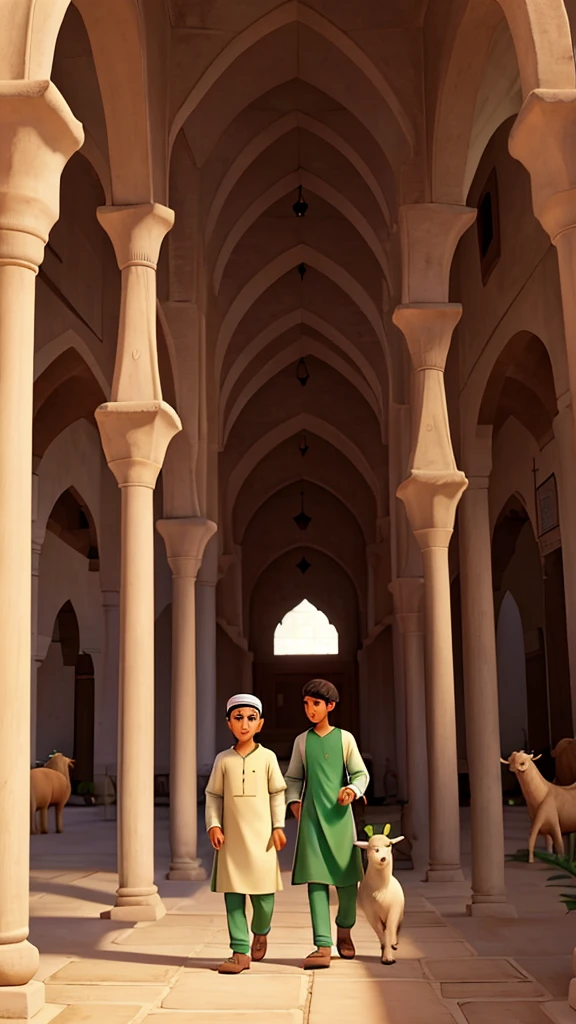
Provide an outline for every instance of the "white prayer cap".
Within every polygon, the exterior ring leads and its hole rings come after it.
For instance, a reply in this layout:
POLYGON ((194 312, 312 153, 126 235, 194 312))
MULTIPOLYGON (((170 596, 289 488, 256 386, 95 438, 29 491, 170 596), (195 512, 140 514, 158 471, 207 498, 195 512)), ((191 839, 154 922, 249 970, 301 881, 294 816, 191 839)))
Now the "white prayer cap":
POLYGON ((262 703, 259 698, 252 694, 241 693, 233 696, 228 700, 226 711, 228 716, 231 710, 237 707, 251 707, 256 709, 262 716, 262 703))

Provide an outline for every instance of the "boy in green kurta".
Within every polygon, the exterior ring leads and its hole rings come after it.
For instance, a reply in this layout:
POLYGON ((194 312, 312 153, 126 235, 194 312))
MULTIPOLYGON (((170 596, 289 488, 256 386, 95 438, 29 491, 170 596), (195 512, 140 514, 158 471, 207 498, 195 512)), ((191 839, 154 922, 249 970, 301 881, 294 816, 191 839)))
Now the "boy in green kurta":
POLYGON ((236 744, 216 757, 206 791, 206 826, 215 854, 211 888, 215 891, 224 893, 232 957, 222 963, 217 970, 223 974, 236 974, 250 968, 250 952, 252 960, 262 960, 265 956, 274 903, 274 893, 282 888, 277 852, 285 846, 286 838, 283 831, 285 814, 284 791, 286 787, 275 754, 255 741, 254 737, 264 726, 260 699, 251 694, 236 694, 227 703, 227 723, 236 740, 236 744), (253 906, 252 928, 253 940, 251 948, 245 907, 247 894, 253 906))
POLYGON ((304 711, 314 727, 296 738, 286 778, 287 785, 286 798, 299 822, 298 836, 294 860, 292 884, 307 884, 316 949, 304 961, 304 969, 326 968, 330 966, 332 940, 329 910, 329 884, 335 885, 338 893, 337 946, 340 956, 349 959, 354 957, 355 951, 350 932, 356 921, 357 886, 363 875, 360 850, 353 845, 356 837, 351 802, 363 795, 370 779, 355 740, 350 733, 330 725, 328 717, 339 699, 337 688, 326 680, 312 680, 303 687, 304 711))

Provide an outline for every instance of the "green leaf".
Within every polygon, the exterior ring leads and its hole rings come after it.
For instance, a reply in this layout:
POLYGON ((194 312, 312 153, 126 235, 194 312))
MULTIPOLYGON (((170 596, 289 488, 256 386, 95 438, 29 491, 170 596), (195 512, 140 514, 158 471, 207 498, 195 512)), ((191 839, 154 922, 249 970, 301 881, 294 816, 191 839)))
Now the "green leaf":
POLYGON ((572 900, 564 900, 565 905, 568 913, 569 912, 576 910, 576 901, 572 900))
POLYGON ((373 836, 374 834, 374 826, 370 824, 369 824, 364 827, 364 831, 369 838, 373 836))
POLYGON ((391 824, 388 822, 385 826, 383 834, 384 836, 388 836, 391 830, 391 824))

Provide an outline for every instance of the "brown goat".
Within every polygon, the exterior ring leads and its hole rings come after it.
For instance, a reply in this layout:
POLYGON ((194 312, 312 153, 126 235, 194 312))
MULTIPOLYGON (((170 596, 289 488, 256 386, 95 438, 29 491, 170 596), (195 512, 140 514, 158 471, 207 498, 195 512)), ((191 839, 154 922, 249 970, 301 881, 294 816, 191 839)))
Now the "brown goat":
POLYGON ((48 833, 48 806, 55 805, 56 832, 63 833, 63 809, 70 796, 71 788, 69 769, 74 766, 74 761, 60 753, 56 753, 49 758, 44 767, 31 769, 30 778, 30 828, 31 834, 37 834, 36 821, 36 812, 40 811, 40 833, 48 833))

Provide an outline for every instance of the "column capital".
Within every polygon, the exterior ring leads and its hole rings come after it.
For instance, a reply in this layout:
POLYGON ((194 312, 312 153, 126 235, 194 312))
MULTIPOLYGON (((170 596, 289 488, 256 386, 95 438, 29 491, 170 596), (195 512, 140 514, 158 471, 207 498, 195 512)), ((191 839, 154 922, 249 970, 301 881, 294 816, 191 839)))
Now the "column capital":
POLYGON ((165 236, 174 224, 174 210, 157 203, 147 203, 128 206, 104 206, 97 209, 98 220, 112 241, 119 268, 122 270, 130 266, 146 266, 156 270, 161 246, 165 236))
POLYGON ((173 409, 164 401, 148 402, 126 402, 106 402, 96 409, 95 417, 99 430, 106 460, 120 487, 137 485, 154 488, 169 443, 173 436, 182 429, 181 421, 173 409))
POLYGON ((82 125, 74 116, 58 89, 49 80, 0 81, 0 153, 5 154, 0 161, 0 263, 24 266, 36 271, 44 256, 44 249, 51 229, 59 216, 60 178, 65 165, 72 154, 80 148, 84 140, 82 125))
POLYGON ((405 336, 414 370, 418 371, 428 369, 444 371, 453 332, 462 315, 462 307, 459 303, 437 302, 402 304, 395 308, 392 319, 405 336))
POLYGON ((196 579, 206 545, 210 539, 216 532, 217 526, 214 522, 202 517, 162 519, 156 522, 156 528, 165 541, 168 562, 174 577, 179 577, 196 579))
POLYGON ((444 302, 448 301, 450 271, 454 253, 460 237, 476 218, 476 209, 454 204, 423 203, 399 206, 399 222, 402 256, 402 304, 444 302))
POLYGON ((422 577, 400 577, 390 583, 388 587, 394 598, 395 613, 402 633, 424 633, 424 620, 423 616, 424 606, 424 581, 422 577))
POLYGON ((530 174, 534 212, 554 243, 560 234, 576 226, 576 90, 537 89, 531 92, 525 100, 510 133, 509 140, 509 150, 512 156, 523 164, 530 174))
POLYGON ((397 495, 404 503, 415 537, 422 551, 432 547, 448 547, 452 535, 456 510, 459 501, 468 484, 468 480, 463 472, 455 469, 421 470, 413 469, 406 480, 401 483, 397 490, 397 495))

